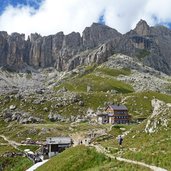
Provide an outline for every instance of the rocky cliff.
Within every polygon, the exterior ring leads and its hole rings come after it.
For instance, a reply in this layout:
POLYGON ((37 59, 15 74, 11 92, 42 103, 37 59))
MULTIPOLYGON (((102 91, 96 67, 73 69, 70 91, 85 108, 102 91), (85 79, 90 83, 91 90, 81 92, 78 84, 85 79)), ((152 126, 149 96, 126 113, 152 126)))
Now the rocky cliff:
POLYGON ((139 59, 145 64, 165 73, 171 74, 171 50, 170 46, 171 42, 171 31, 168 29, 162 26, 149 27, 145 21, 141 20, 137 25, 135 29, 123 35, 116 31, 116 30, 104 25, 94 23, 89 27, 85 28, 81 36, 79 33, 73 32, 65 36, 62 31, 54 35, 52 35, 43 37, 36 33, 29 36, 28 40, 25 40, 24 34, 12 33, 14 34, 9 35, 5 32, 0 32, 0 66, 4 66, 16 69, 22 69, 27 67, 25 66, 31 66, 35 68, 44 67, 56 67, 59 71, 66 70, 71 70, 82 64, 97 63, 101 63, 107 60, 109 56, 115 53, 122 53, 139 59))
POLYGON ((121 53, 123 53, 131 56, 136 57, 144 63, 144 64, 154 68, 170 75, 171 74, 171 70, 170 63, 171 65, 171 60, 170 55, 171 57, 171 51, 170 47, 171 43, 171 30, 163 26, 161 26, 149 27, 147 23, 143 20, 141 20, 137 25, 135 29, 129 32, 124 35, 119 43, 117 50, 121 53))

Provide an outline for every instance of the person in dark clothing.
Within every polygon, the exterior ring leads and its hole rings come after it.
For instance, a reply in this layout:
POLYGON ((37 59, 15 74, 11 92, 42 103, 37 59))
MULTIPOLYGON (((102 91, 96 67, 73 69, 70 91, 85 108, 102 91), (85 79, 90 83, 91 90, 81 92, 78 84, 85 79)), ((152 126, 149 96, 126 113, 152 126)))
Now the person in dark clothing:
POLYGON ((123 139, 121 135, 120 135, 118 139, 118 142, 121 147, 123 140, 123 139))

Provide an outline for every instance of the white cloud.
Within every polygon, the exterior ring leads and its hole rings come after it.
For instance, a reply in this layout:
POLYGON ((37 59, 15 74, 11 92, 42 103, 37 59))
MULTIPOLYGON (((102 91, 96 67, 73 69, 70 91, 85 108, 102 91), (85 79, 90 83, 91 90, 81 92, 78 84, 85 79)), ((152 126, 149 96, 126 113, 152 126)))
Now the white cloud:
POLYGON ((146 20, 150 25, 154 25, 158 22, 162 22, 164 23, 171 22, 171 0, 85 0, 87 1, 79 0, 44 0, 38 10, 36 10, 28 6, 20 6, 16 7, 8 6, 0 17, 0 30, 8 31, 8 33, 16 32, 23 33, 27 35, 31 33, 37 32, 43 35, 55 34, 60 31, 64 31, 65 34, 75 31, 82 32, 86 26, 90 26, 94 22, 98 22, 99 17, 104 13, 104 17, 106 24, 114 28, 123 33, 128 31, 135 26, 135 25, 141 18, 146 20))

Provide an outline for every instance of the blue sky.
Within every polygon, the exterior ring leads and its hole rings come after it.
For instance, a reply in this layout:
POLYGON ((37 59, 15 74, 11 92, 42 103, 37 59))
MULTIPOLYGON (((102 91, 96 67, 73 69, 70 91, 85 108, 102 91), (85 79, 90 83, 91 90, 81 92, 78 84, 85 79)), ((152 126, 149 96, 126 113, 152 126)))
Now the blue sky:
POLYGON ((54 34, 60 31, 64 31, 65 35, 73 31, 82 33, 85 27, 90 26, 94 22, 100 22, 118 30, 119 32, 124 33, 135 27, 137 22, 141 19, 146 20, 149 25, 152 26, 158 24, 162 24, 168 27, 171 27, 171 0, 85 0, 87 1, 81 0, 0 0, 0 31, 6 31, 10 34, 13 32, 26 33, 24 34, 28 35, 35 32, 45 35, 54 34))
POLYGON ((0 0, 0 14, 2 14, 5 9, 8 5, 12 5, 13 7, 17 7, 19 5, 27 5, 32 7, 36 9, 38 9, 40 6, 40 2, 41 4, 42 0, 0 0))

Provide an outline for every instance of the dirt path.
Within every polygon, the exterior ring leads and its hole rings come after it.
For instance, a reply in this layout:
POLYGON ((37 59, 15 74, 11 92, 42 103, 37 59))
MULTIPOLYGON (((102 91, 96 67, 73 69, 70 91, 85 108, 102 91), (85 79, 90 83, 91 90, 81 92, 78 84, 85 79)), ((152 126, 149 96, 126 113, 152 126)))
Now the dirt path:
POLYGON ((142 166, 149 168, 154 171, 167 171, 166 169, 151 165, 143 163, 143 162, 136 161, 123 158, 114 156, 115 155, 109 154, 108 155, 108 151, 101 146, 99 145, 90 145, 94 147, 95 147, 97 151, 102 153, 111 158, 116 159, 116 160, 125 162, 134 164, 142 166))
POLYGON ((22 151, 17 147, 19 146, 24 144, 21 144, 14 141, 10 140, 5 136, 4 135, 0 135, 0 137, 4 139, 4 140, 8 142, 8 144, 15 148, 16 149, 20 151, 22 151))
MULTIPOLYGON (((27 144, 22 144, 8 139, 6 136, 2 135, 0 135, 0 137, 2 137, 6 142, 7 140, 7 143, 16 149, 20 151, 23 151, 17 147, 21 145, 25 145, 27 144)), ((49 160, 42 160, 44 161, 35 164, 25 171, 34 171, 35 170, 42 165, 48 161, 49 160)))
MULTIPOLYGON (((108 153, 108 152, 105 148, 100 145, 95 145, 91 144, 89 145, 95 147, 97 151, 102 153, 111 158, 116 159, 116 160, 125 162, 134 164, 142 166, 149 168, 154 171, 167 171, 166 169, 151 165, 141 162, 127 159, 119 157, 117 157, 113 155, 108 153)), ((15 142, 16 141, 9 140, 6 136, 2 135, 0 135, 0 137, 1 137, 6 141, 13 147, 18 150, 21 150, 18 147, 18 146, 23 145, 23 144, 15 142)), ((41 164, 41 165, 45 163, 44 162, 42 163, 41 164)))

